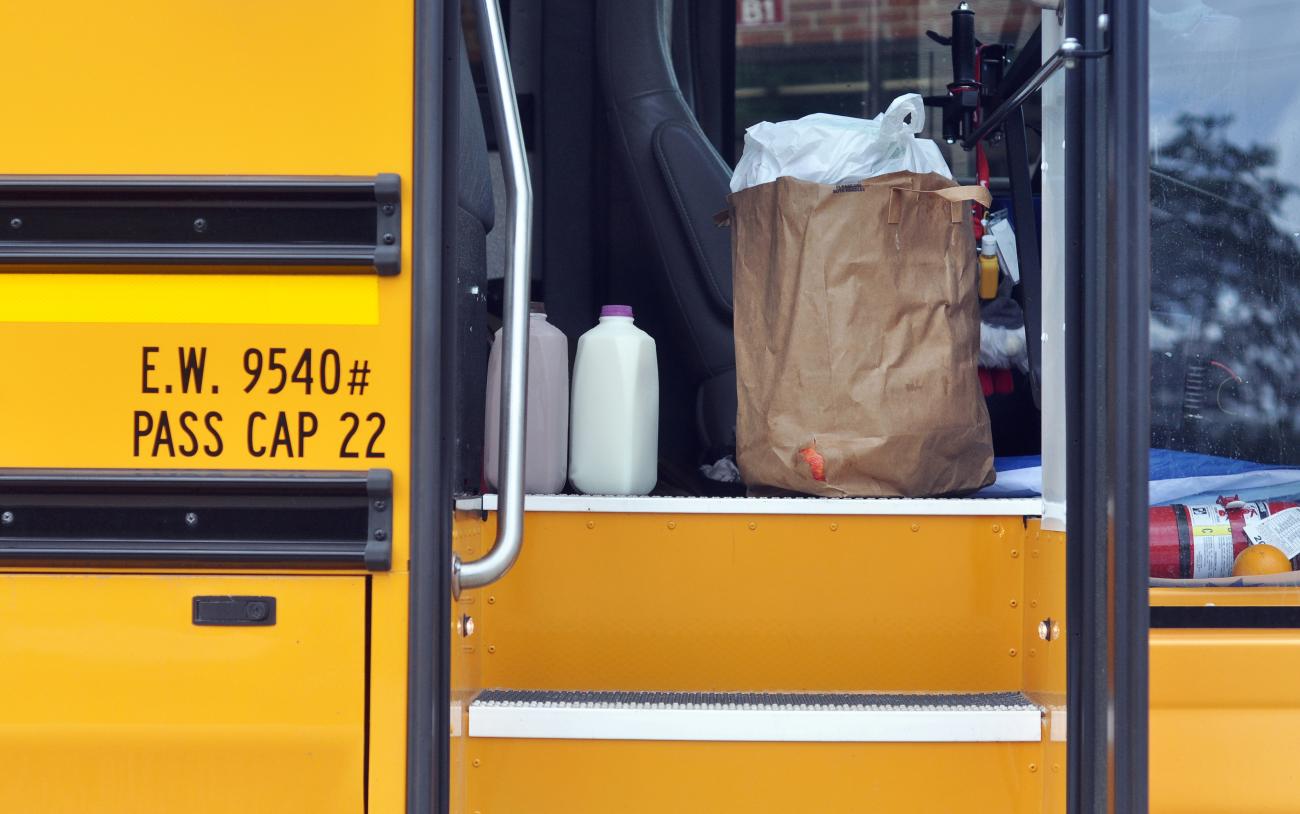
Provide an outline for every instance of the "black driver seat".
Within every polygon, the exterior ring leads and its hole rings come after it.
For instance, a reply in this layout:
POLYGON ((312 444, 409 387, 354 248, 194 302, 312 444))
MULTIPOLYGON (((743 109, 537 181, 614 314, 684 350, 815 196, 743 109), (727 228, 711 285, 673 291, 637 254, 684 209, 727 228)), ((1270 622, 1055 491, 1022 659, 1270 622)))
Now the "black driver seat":
MULTIPOLYGON (((649 305, 666 317, 667 335, 659 335, 661 384, 665 399, 694 399, 693 410, 700 437, 697 455, 734 446, 736 399, 732 321, 732 281, 729 231, 716 226, 712 217, 727 206, 731 171, 701 129, 677 82, 670 53, 671 0, 598 0, 597 58, 612 134, 611 145, 630 180, 646 238, 657 251, 655 301, 649 305)), ((665 415, 680 406, 665 403, 665 415)))

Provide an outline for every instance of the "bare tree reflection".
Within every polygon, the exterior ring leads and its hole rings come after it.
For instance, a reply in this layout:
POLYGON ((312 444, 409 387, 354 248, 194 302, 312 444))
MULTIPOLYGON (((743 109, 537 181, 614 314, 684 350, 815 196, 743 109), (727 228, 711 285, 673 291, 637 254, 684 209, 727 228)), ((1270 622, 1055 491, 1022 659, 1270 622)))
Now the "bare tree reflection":
POLYGON ((1300 464, 1300 260, 1297 235, 1280 221, 1283 204, 1298 188, 1275 177, 1276 152, 1268 146, 1235 144, 1227 137, 1231 116, 1183 114, 1177 118, 1178 132, 1152 151, 1152 412, 1154 445, 1275 463, 1300 464))

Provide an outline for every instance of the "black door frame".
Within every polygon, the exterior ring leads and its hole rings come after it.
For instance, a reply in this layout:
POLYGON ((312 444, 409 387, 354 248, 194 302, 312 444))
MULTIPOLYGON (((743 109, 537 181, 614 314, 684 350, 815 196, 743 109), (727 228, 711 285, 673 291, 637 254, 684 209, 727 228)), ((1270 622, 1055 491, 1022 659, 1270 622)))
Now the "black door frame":
POLYGON ((1066 350, 1067 454, 1068 810, 1071 814, 1146 813, 1148 796, 1148 581, 1147 492, 1149 431, 1149 168, 1147 102, 1147 1, 1135 0, 1105 4, 1100 0, 1072 0, 1067 4, 1066 35, 1076 37, 1087 51, 1111 48, 1108 58, 1081 61, 1066 77, 1066 350))
MULTIPOLYGON (((1108 60, 1082 60, 1066 77, 1066 240, 1067 400, 1068 806, 1070 812, 1128 812, 1142 814, 1147 810, 1148 603, 1146 522, 1149 380, 1149 212, 1147 126, 1147 1, 1111 3, 1108 31, 1101 28, 1102 0, 1074 0, 1067 4, 1067 33, 1079 39, 1086 50, 1113 49, 1108 60)), ((449 772, 444 734, 448 731, 450 662, 448 610, 451 517, 445 460, 449 389, 440 387, 446 324, 443 270, 454 258, 454 245, 444 242, 457 191, 441 180, 455 177, 456 125, 444 111, 457 109, 456 39, 459 34, 459 3, 416 0, 415 121, 410 610, 408 693, 407 805, 410 813, 448 810, 449 772)))
POLYGON ((454 223, 456 191, 457 120, 459 84, 459 2, 415 0, 414 108, 412 325, 410 511, 406 801, 408 814, 446 812, 449 805, 449 767, 446 734, 449 730, 451 507, 450 459, 454 388, 444 386, 442 371, 448 370, 446 333, 454 328, 454 298, 446 294, 455 277, 442 271, 455 267, 454 223))

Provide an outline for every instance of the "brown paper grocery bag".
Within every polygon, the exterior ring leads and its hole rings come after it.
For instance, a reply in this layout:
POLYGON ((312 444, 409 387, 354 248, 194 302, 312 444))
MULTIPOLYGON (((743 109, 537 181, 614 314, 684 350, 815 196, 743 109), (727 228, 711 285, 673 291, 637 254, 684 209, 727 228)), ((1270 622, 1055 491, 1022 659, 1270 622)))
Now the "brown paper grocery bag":
POLYGON ((900 172, 834 187, 785 177, 731 195, 735 340, 738 390, 737 461, 744 482, 751 487, 833 496, 930 496, 960 493, 991 484, 994 477, 990 424, 977 373, 979 338, 976 256, 968 200, 990 201, 986 188, 959 186, 939 175, 900 172))

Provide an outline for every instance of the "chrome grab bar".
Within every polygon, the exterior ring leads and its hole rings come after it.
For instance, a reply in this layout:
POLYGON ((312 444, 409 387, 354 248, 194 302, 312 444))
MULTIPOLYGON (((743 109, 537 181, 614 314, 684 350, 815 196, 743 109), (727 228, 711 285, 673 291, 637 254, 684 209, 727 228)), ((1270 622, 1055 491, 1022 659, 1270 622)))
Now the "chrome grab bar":
POLYGON ((1109 55, 1109 48, 1100 50, 1084 50, 1076 38, 1066 37, 1059 47, 1027 81, 1009 98, 1005 101, 972 133, 962 141, 962 146, 969 150, 1000 126, 1010 113, 1022 105, 1036 92, 1062 67, 1069 69, 1074 68, 1078 60, 1103 57, 1109 55))
POLYGON ((516 561, 523 543, 525 438, 533 194, 524 140, 502 18, 498 0, 476 0, 479 33, 492 113, 503 163, 506 192, 506 256, 501 397, 497 527, 493 548, 479 560, 464 563, 453 553, 451 582, 453 595, 459 596, 461 590, 486 586, 503 576, 516 561))

